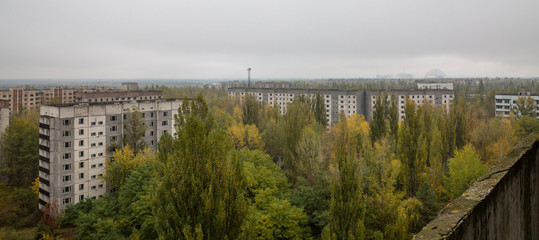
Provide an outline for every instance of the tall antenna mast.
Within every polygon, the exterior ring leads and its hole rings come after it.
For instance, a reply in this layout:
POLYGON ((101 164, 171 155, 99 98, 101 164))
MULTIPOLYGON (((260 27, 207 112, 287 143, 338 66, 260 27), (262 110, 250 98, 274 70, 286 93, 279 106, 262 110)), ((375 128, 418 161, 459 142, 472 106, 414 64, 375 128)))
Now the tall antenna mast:
POLYGON ((250 80, 250 76, 251 68, 249 68, 247 69, 248 73, 248 88, 252 87, 251 86, 250 80))

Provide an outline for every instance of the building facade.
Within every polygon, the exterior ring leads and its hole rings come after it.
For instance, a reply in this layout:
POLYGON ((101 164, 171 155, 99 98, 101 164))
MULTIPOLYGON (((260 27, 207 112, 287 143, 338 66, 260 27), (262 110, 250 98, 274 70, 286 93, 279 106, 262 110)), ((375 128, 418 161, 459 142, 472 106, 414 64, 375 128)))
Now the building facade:
POLYGON ((429 89, 415 90, 398 90, 378 91, 356 90, 309 89, 286 88, 282 89, 274 88, 229 88, 228 93, 229 97, 244 96, 247 94, 251 94, 259 101, 279 108, 281 114, 286 113, 287 108, 287 104, 291 103, 296 97, 303 96, 313 98, 320 91, 324 99, 326 111, 326 115, 328 123, 334 123, 338 121, 338 115, 341 111, 348 117, 354 114, 360 114, 364 115, 366 119, 370 119, 372 112, 376 103, 376 96, 386 94, 390 100, 392 96, 397 98, 400 119, 404 119, 404 109, 406 96, 417 104, 422 105, 428 102, 436 106, 444 106, 448 109, 454 98, 454 92, 451 90, 433 90, 429 89))
POLYGON ((442 90, 444 89, 449 90, 453 90, 453 83, 444 83, 434 82, 432 83, 417 83, 418 90, 419 89, 425 89, 442 90))
POLYGON ((9 124, 10 118, 9 101, 7 100, 0 100, 0 140, 2 139, 3 135, 3 134, 5 130, 9 124))
POLYGON ((139 101, 154 100, 163 99, 163 92, 160 90, 152 90, 148 91, 115 91, 93 92, 75 92, 75 102, 80 103, 93 103, 116 102, 121 102, 134 100, 139 101))
POLYGON ((522 97, 531 97, 535 102, 536 106, 538 106, 536 110, 536 118, 538 118, 539 120, 539 96, 535 95, 531 95, 531 93, 522 91, 520 92, 519 92, 515 95, 505 94, 501 94, 495 95, 495 111, 497 116, 509 117, 510 114, 512 109, 516 109, 517 107, 516 102, 522 97))
POLYGON ((0 91, 0 100, 9 100, 9 108, 11 112, 18 112, 24 109, 30 109, 39 110, 40 105, 53 102, 56 103, 73 103, 75 98, 75 89, 65 89, 62 87, 54 87, 50 89, 32 90, 27 90, 23 88, 11 88, 8 90, 0 91))
POLYGON ((74 204, 86 198, 96 199, 107 193, 106 183, 102 179, 105 169, 106 160, 111 157, 110 146, 121 143, 125 124, 128 120, 127 115, 134 107, 143 114, 142 122, 148 127, 142 139, 147 143, 150 148, 156 149, 158 141, 163 134, 168 133, 175 136, 174 117, 181 104, 181 100, 155 100, 151 101, 138 101, 110 103, 82 103, 52 106, 43 105, 40 109, 39 140, 39 181, 39 208, 55 200, 61 210, 68 204, 74 204))

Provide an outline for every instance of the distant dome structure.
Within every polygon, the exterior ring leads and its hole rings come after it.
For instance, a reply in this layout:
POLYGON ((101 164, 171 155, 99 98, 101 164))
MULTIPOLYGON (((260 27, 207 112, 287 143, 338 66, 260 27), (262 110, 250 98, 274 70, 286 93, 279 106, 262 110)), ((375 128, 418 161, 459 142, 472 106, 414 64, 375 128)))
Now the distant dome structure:
POLYGON ((397 79, 412 79, 415 77, 411 74, 407 73, 398 73, 396 76, 397 79))
POLYGON ((427 78, 443 79, 445 76, 444 72, 439 69, 435 69, 437 68, 429 70, 424 77, 427 78))

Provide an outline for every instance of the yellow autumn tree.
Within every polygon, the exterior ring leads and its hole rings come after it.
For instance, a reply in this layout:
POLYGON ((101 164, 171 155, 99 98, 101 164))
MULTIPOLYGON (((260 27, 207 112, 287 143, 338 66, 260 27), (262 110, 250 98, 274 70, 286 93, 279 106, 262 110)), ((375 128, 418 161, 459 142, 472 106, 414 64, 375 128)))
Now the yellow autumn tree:
POLYGON ((234 147, 237 149, 247 148, 253 150, 264 150, 264 143, 260 134, 257 127, 253 124, 249 124, 245 125, 240 123, 237 123, 228 128, 227 131, 228 134, 232 140, 234 147))

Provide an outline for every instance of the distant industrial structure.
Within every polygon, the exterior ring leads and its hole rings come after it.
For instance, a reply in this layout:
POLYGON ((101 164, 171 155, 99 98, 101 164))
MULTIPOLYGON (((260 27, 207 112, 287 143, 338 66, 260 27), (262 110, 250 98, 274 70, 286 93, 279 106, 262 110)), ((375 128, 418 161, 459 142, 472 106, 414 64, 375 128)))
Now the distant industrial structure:
POLYGON ((399 119, 404 119, 404 109, 407 97, 418 105, 429 103, 435 106, 443 106, 448 109, 454 98, 454 91, 445 89, 400 90, 375 91, 359 90, 312 89, 294 88, 254 88, 237 87, 233 88, 228 88, 228 93, 229 97, 244 96, 251 94, 259 101, 279 108, 281 114, 286 113, 287 108, 287 104, 291 103, 296 97, 303 96, 313 98, 319 91, 324 98, 327 119, 328 123, 334 123, 338 121, 338 115, 341 111, 348 117, 354 114, 362 114, 369 120, 375 105, 377 95, 387 94, 389 99, 395 97, 397 102, 399 114, 399 119))
POLYGON ((68 204, 74 204, 87 198, 94 199, 99 198, 108 192, 106 183, 102 178, 105 171, 105 163, 112 155, 111 146, 122 144, 122 138, 126 131, 124 127, 129 121, 128 114, 135 109, 142 113, 142 122, 148 128, 141 139, 152 149, 156 149, 158 141, 163 134, 168 133, 175 137, 174 116, 183 100, 162 100, 158 99, 146 100, 132 100, 131 101, 102 103, 98 102, 65 104, 53 106, 42 105, 40 109, 39 130, 39 204, 40 208, 51 202, 56 201, 60 209, 64 209, 68 204))
POLYGON ((523 91, 518 92, 516 95, 506 94, 499 94, 495 95, 495 111, 497 116, 509 117, 511 111, 519 108, 516 104, 519 99, 523 97, 525 98, 529 97, 534 99, 537 108, 536 111, 536 118, 539 118, 539 95, 533 95, 529 92, 523 91))

